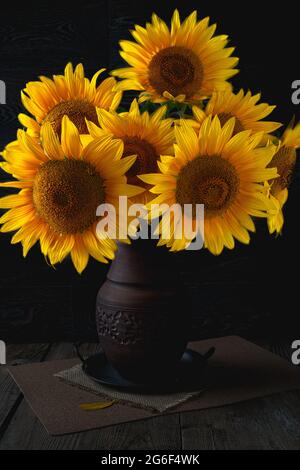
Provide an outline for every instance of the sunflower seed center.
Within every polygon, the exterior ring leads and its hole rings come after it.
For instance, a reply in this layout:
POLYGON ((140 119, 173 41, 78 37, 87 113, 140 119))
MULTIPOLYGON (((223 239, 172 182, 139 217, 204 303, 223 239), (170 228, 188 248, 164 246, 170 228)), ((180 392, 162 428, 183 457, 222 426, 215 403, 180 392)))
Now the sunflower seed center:
POLYGON ((176 201, 183 206, 185 204, 193 204, 193 217, 196 213, 196 204, 204 204, 205 217, 210 218, 222 215, 230 206, 233 202, 237 194, 239 186, 239 178, 236 170, 231 163, 219 156, 201 156, 188 163, 180 172, 178 176, 176 194, 176 201))
POLYGON ((33 200, 37 211, 41 218, 53 228, 56 232, 66 234, 82 233, 94 223, 97 219, 96 214, 96 210, 99 205, 105 201, 105 191, 103 181, 100 175, 92 165, 83 161, 68 159, 63 160, 54 160, 47 162, 41 166, 35 178, 33 189, 33 200))
POLYGON ((191 97, 196 93, 200 91, 203 81, 204 76, 203 65, 199 58, 192 50, 179 46, 173 46, 161 50, 153 57, 149 65, 149 69, 148 73, 150 85, 157 91, 162 94, 166 91, 175 96, 182 94, 186 95, 187 98, 191 97))
POLYGON ((96 109, 92 104, 84 100, 69 100, 60 103, 53 107, 49 112, 45 118, 43 122, 50 122, 55 132, 60 136, 61 134, 61 124, 63 116, 67 115, 71 121, 75 124, 80 134, 87 134, 88 130, 86 125, 85 118, 97 124, 98 124, 96 109))
POLYGON ((221 126, 224 126, 228 120, 232 118, 233 117, 235 117, 235 125, 234 129, 233 134, 234 135, 245 130, 245 129, 240 120, 231 114, 229 113, 220 113, 218 115, 220 122, 221 126))
POLYGON ((270 163, 267 167, 276 167, 277 171, 280 176, 273 180, 271 187, 271 194, 275 196, 282 190, 288 188, 292 180, 293 175, 296 162, 296 152, 294 148, 288 147, 282 147, 275 155, 270 163))
POLYGON ((142 174, 157 172, 158 170, 157 164, 158 156, 154 147, 150 143, 143 139, 136 137, 127 136, 123 138, 124 146, 124 151, 123 156, 137 155, 137 159, 133 165, 126 174, 129 184, 137 184, 147 189, 149 185, 140 181, 137 177, 137 175, 142 174))

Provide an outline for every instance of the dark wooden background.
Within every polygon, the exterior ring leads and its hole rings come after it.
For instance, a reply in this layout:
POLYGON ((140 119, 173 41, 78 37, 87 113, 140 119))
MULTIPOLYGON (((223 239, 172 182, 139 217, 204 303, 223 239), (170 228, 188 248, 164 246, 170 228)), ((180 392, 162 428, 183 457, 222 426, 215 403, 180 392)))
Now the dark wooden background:
MULTIPOLYGON (((118 40, 129 37, 128 30, 137 22, 141 24, 148 20, 153 10, 167 20, 177 5, 184 16, 197 7, 200 16, 210 15, 219 25, 218 31, 230 35, 232 44, 237 46, 236 54, 241 58, 240 67, 241 72, 234 80, 235 86, 263 92, 264 99, 279 105, 272 118, 286 122, 295 114, 299 116, 299 109, 291 103, 291 82, 300 78, 297 47, 298 39, 298 20, 291 7, 261 9, 258 1, 248 3, 189 0, 178 2, 117 0, 41 1, 33 2, 7 2, 1 7, 0 24, 0 79, 5 81, 7 88, 7 105, 0 105, 0 144, 1 148, 14 138, 18 126, 17 115, 22 109, 18 95, 27 81, 36 79, 41 74, 50 76, 54 73, 61 73, 68 60, 75 64, 82 61, 89 76, 103 66, 112 69, 122 65, 118 52, 118 40)), ((234 252, 226 252, 217 258, 204 251, 184 253, 178 256, 183 282, 187 286, 194 320, 191 337, 196 338, 235 333, 251 336, 279 338, 286 336, 297 338, 300 324, 298 301, 299 278, 298 229, 300 185, 299 174, 296 174, 286 211, 286 223, 283 236, 276 239, 268 235, 265 223, 260 223, 250 247, 238 245, 234 252)), ((82 276, 77 275, 69 260, 54 270, 46 264, 37 247, 31 251, 27 259, 22 259, 21 246, 10 246, 10 235, 0 235, 0 338, 9 341, 91 340, 95 338, 94 307, 96 293, 105 277, 106 267, 92 261, 82 276)))

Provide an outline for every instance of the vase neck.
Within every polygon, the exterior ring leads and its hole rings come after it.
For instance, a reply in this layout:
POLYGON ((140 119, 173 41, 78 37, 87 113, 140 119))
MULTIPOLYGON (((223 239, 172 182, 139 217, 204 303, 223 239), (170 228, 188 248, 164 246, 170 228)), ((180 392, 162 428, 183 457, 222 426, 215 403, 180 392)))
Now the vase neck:
POLYGON ((164 285, 168 284, 173 285, 179 283, 179 274, 177 264, 176 254, 170 252, 164 247, 156 247, 157 241, 151 240, 136 240, 129 245, 122 243, 118 243, 118 249, 115 260, 112 263, 108 273, 107 277, 110 281, 130 284, 153 285, 164 285))

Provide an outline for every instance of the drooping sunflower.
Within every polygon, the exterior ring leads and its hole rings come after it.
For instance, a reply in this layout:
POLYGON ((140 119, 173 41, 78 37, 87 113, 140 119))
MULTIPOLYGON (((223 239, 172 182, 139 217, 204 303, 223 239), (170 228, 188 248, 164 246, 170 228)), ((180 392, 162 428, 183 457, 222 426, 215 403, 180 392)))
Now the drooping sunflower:
POLYGON ((221 125, 225 124, 231 117, 235 117, 235 125, 234 134, 245 130, 249 130, 253 133, 259 132, 270 133, 281 127, 281 123, 268 121, 261 121, 266 117, 277 107, 264 103, 257 103, 260 102, 261 94, 252 95, 250 91, 245 94, 243 90, 240 90, 236 95, 230 90, 226 90, 221 92, 214 92, 207 104, 205 110, 202 109, 196 106, 193 107, 194 116, 199 126, 207 116, 211 114, 213 116, 218 115, 221 125))
POLYGON ((227 35, 214 36, 216 24, 209 26, 209 17, 197 22, 197 11, 192 12, 181 24, 178 11, 175 9, 171 23, 171 30, 156 14, 152 14, 152 23, 147 23, 145 29, 137 24, 131 33, 136 42, 124 40, 119 42, 122 49, 120 54, 131 67, 117 69, 112 74, 124 80, 118 83, 117 88, 121 90, 142 90, 140 100, 150 99, 154 102, 173 100, 180 102, 197 102, 203 98, 211 95, 213 91, 226 89, 228 85, 227 80, 234 76, 238 71, 234 68, 238 62, 238 58, 230 57, 235 48, 227 48, 228 39, 227 35))
POLYGON ((269 232, 280 234, 282 230, 284 223, 283 208, 288 198, 288 190, 293 174, 296 162, 297 155, 296 151, 300 146, 300 122, 294 127, 288 127, 285 131, 279 144, 276 152, 270 164, 271 167, 276 167, 279 177, 267 184, 266 187, 270 197, 277 210, 270 213, 268 219, 269 232))
POLYGON ((164 118, 166 111, 166 106, 161 106, 151 115, 146 111, 141 113, 136 99, 132 101, 129 111, 119 114, 115 112, 109 112, 102 109, 97 109, 100 128, 89 122, 87 124, 91 135, 95 138, 100 138, 107 133, 123 141, 124 147, 123 157, 131 155, 137 155, 136 161, 126 174, 129 183, 134 185, 137 184, 143 187, 144 192, 133 199, 134 202, 145 203, 154 197, 148 190, 150 185, 143 183, 138 179, 137 175, 151 173, 158 171, 157 163, 161 155, 172 154, 174 141, 174 131, 172 126, 173 120, 164 118))
MULTIPOLYGON (((251 135, 251 131, 244 131, 233 135, 235 126, 235 118, 229 119, 222 128, 218 116, 213 117, 209 116, 203 121, 198 134, 189 125, 184 122, 175 129, 176 140, 175 151, 175 157, 169 156, 163 156, 159 165, 161 173, 141 176, 142 180, 153 185, 152 192, 159 196, 147 205, 153 217, 157 217, 159 210, 153 210, 153 204, 166 204, 166 207, 176 204, 182 207, 189 203, 192 207, 191 219, 193 232, 197 230, 195 212, 196 204, 204 204, 204 237, 205 247, 215 255, 219 255, 225 247, 233 249, 235 244, 234 238, 247 245, 250 240, 249 231, 254 233, 255 227, 251 216, 266 217, 270 202, 264 191, 263 182, 277 177, 276 168, 267 168, 275 152, 275 147, 271 145, 258 148, 257 146, 261 139, 261 134, 251 135)), ((172 212, 165 208, 159 227, 161 234, 166 214, 170 217, 171 223, 170 237, 166 239, 160 238, 160 244, 166 244, 173 251, 185 249, 192 240, 185 237, 184 228, 178 224, 186 224, 185 215, 179 223, 174 223, 175 219, 172 212), (183 235, 178 237, 178 232, 183 235)))
POLYGON ((113 258, 116 244, 103 233, 101 237, 96 235, 96 227, 99 219, 96 215, 96 208, 103 203, 112 203, 117 210, 118 195, 133 196, 140 192, 139 188, 126 184, 125 174, 136 158, 131 156, 121 159, 123 152, 123 142, 109 138, 94 140, 85 146, 81 142, 78 129, 65 115, 62 120, 61 143, 49 122, 44 125, 41 132, 42 145, 22 129, 18 131, 18 140, 7 147, 2 154, 5 162, 1 163, 2 169, 13 176, 17 180, 3 183, 2 187, 20 188, 19 193, 0 198, 0 209, 9 209, 0 219, 2 233, 18 230, 12 238, 12 243, 22 242, 24 257, 39 239, 41 251, 53 265, 62 261, 69 253, 77 270, 80 274, 88 264, 89 255, 104 263, 113 258))
POLYGON ((65 114, 75 124, 81 134, 88 134, 85 118, 89 119, 90 121, 97 122, 96 107, 115 110, 118 106, 122 97, 122 92, 113 90, 117 81, 112 77, 106 78, 97 87, 97 80, 99 76, 105 69, 101 69, 92 77, 91 81, 85 77, 83 65, 78 63, 74 71, 71 63, 67 63, 64 75, 54 75, 52 80, 44 76, 39 77, 41 81, 34 81, 27 83, 26 88, 21 92, 22 102, 24 106, 34 118, 22 113, 19 116, 20 123, 27 128, 31 136, 39 136, 40 132, 40 128, 43 123, 50 123, 55 131, 60 135, 62 118, 65 114))

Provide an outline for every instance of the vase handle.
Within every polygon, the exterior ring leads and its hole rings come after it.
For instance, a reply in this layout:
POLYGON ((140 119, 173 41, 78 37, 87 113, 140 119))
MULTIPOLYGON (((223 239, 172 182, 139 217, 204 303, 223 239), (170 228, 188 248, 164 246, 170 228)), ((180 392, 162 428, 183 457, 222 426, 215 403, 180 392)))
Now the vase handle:
POLYGON ((84 342, 74 342, 73 345, 74 351, 79 359, 80 359, 83 364, 85 361, 85 360, 80 351, 80 348, 83 343, 84 342))

